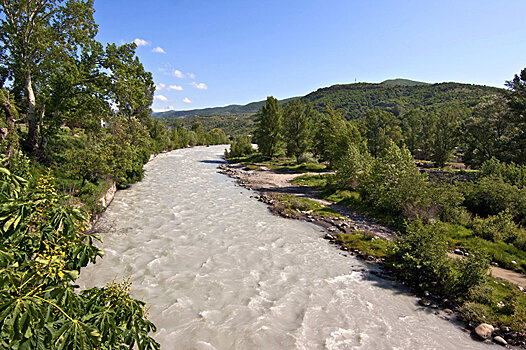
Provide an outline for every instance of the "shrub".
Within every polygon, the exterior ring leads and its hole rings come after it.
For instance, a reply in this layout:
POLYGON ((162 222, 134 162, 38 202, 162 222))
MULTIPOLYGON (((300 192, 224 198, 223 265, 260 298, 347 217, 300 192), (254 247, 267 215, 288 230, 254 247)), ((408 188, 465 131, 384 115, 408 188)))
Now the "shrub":
POLYGON ((507 243, 511 243, 515 241, 518 235, 519 229, 517 225, 513 222, 513 218, 508 209, 506 209, 498 214, 486 218, 474 217, 472 225, 474 235, 478 236, 491 241, 503 240, 507 243))
POLYGON ((426 290, 450 297, 456 297, 464 294, 472 288, 484 282, 486 272, 489 266, 487 259, 480 254, 476 253, 466 259, 454 261, 447 256, 447 244, 445 240, 445 228, 442 223, 424 224, 420 221, 413 221, 407 225, 405 234, 389 248, 389 264, 393 270, 396 278, 418 290, 426 290))
POLYGON ((500 177, 483 177, 471 185, 464 185, 465 206, 473 213, 483 217, 490 215, 495 215, 507 209, 513 211, 519 190, 516 186, 507 183, 500 177))
POLYGON ((336 180, 339 186, 343 188, 356 188, 360 182, 365 180, 372 163, 372 158, 366 150, 361 151, 359 147, 355 145, 350 145, 341 159, 339 159, 335 165, 336 173, 336 180))
POLYGON ((225 150, 225 157, 228 158, 243 157, 251 154, 254 152, 249 136, 243 136, 239 137, 232 141, 230 147, 230 151, 225 150))
POLYGON ((311 153, 310 152, 306 152, 304 153, 298 157, 298 161, 297 162, 298 164, 307 163, 318 163, 318 161, 316 157, 311 153))

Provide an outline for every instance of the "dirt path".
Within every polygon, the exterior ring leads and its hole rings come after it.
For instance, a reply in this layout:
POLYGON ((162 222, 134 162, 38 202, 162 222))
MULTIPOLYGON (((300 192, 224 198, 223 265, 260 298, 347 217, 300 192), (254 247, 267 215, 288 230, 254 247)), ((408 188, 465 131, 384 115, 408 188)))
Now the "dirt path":
MULTIPOLYGON (((330 208, 349 219, 342 222, 335 222, 332 220, 326 220, 318 224, 327 228, 330 232, 337 230, 345 232, 347 228, 353 231, 367 232, 383 239, 393 240, 398 235, 394 231, 372 219, 364 216, 346 207, 341 206, 319 198, 319 191, 311 187, 294 185, 290 182, 295 178, 302 175, 319 175, 325 173, 281 173, 262 167, 258 170, 245 170, 245 166, 241 164, 221 164, 219 167, 221 172, 233 178, 237 179, 240 184, 246 187, 260 192, 264 194, 287 194, 310 199, 330 208)), ((513 271, 493 266, 491 266, 489 274, 494 277, 510 282, 526 289, 526 275, 513 271)), ((453 254, 449 254, 451 257, 460 258, 460 256, 453 254)))

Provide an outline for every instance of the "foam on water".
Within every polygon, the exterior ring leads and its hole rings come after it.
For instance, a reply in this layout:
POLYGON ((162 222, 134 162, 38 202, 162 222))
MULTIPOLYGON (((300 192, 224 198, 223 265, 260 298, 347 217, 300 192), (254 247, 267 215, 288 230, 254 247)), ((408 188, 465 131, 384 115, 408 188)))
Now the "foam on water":
POLYGON ((274 217, 263 204, 249 197, 255 193, 239 187, 230 179, 216 172, 216 164, 203 161, 219 161, 224 146, 178 150, 158 157, 146 165, 146 179, 127 190, 118 192, 114 201, 101 220, 106 256, 102 261, 83 270, 79 283, 83 286, 100 286, 115 278, 131 277, 133 297, 145 300, 150 310, 150 318, 158 327, 156 337, 164 349, 481 349, 488 345, 474 342, 456 326, 420 308, 413 297, 391 283, 369 274, 361 262, 351 257, 343 257, 338 250, 322 239, 321 229, 303 222, 274 217))

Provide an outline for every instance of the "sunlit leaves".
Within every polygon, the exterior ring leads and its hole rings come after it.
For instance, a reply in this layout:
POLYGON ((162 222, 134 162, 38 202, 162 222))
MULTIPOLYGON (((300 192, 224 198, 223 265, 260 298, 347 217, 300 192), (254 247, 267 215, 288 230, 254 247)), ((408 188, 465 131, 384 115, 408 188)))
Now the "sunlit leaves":
POLYGON ((1 171, 6 187, 5 196, 0 204, 0 348, 19 349, 91 349, 97 347, 104 349, 129 349, 136 346, 140 349, 158 349, 159 345, 148 335, 155 330, 155 326, 147 319, 143 302, 132 299, 129 295, 130 282, 110 283, 104 288, 92 288, 78 293, 73 283, 78 277, 80 269, 104 254, 93 243, 99 237, 83 234, 88 218, 81 209, 66 205, 67 200, 56 191, 52 176, 43 175, 32 188, 15 186, 23 183, 5 171, 1 171), (19 191, 15 196, 8 191, 19 191))

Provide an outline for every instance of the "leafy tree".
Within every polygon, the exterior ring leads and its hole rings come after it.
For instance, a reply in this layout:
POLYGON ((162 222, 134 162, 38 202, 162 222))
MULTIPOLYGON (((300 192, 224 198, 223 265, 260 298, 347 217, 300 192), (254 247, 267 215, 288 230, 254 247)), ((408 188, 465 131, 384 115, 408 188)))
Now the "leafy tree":
POLYGON ((404 114, 402 121, 402 133, 405 143, 407 147, 415 157, 423 147, 423 123, 424 115, 422 111, 418 110, 411 110, 404 114))
POLYGON ((207 143, 210 144, 216 145, 223 144, 227 144, 229 141, 224 131, 218 128, 213 128, 207 135, 207 143))
POLYGON ((514 76, 513 80, 507 81, 506 84, 511 91, 507 96, 507 100, 510 113, 507 114, 507 120, 513 128, 515 132, 511 135, 507 141, 506 147, 512 156, 512 160, 518 163, 526 164, 526 67, 518 74, 514 76))
POLYGON ((281 151, 283 135, 282 134, 282 109, 275 97, 268 97, 264 106, 260 110, 257 115, 257 125, 255 134, 258 148, 262 155, 272 158, 279 152, 281 151))
POLYGON ((400 146, 403 139, 402 131, 399 125, 400 121, 392 113, 375 108, 367 111, 365 117, 364 123, 365 127, 365 136, 367 140, 367 145, 370 153, 375 157, 379 155, 382 151, 388 147, 391 141, 400 146))
POLYGON ((317 125, 315 145, 316 152, 325 160, 329 161, 332 166, 336 166, 336 163, 341 159, 351 145, 356 145, 360 147, 362 143, 362 139, 358 129, 354 123, 348 122, 343 118, 341 114, 330 107, 327 107, 321 117, 317 125))
POLYGON ((432 120, 435 128, 431 146, 432 150, 431 158, 439 167, 443 167, 452 155, 455 148, 458 144, 460 136, 460 130, 462 121, 466 119, 469 114, 469 110, 465 109, 451 107, 443 109, 437 114, 431 114, 432 120))
POLYGON ((0 43, 4 49, 0 58, 0 66, 7 68, 7 78, 12 80, 14 93, 17 97, 23 95, 26 101, 22 105, 27 108, 28 132, 28 145, 31 151, 35 151, 39 145, 39 127, 46 112, 46 106, 43 102, 39 102, 45 81, 54 77, 50 72, 56 71, 56 62, 60 61, 62 57, 82 52, 89 41, 93 39, 96 33, 96 26, 93 19, 93 4, 91 0, 83 1, 36 0, 32 1, 20 0, 1 0, 0 5, 4 14, 0 22, 0 43))
POLYGON ((464 160, 468 165, 476 167, 480 166, 486 161, 494 157, 501 159, 509 159, 503 147, 503 142, 509 135, 509 123, 507 123, 505 116, 507 112, 507 105, 506 100, 502 97, 497 97, 487 102, 481 103, 472 110, 472 115, 467 119, 465 128, 464 141, 466 145, 466 150, 464 156, 464 160))
POLYGON ((295 156, 296 160, 309 149, 312 141, 313 117, 314 112, 311 104, 304 105, 298 98, 288 103, 285 108, 283 114, 283 132, 287 150, 287 154, 291 156, 295 156))
POLYGON ((410 209, 429 207, 428 188, 425 175, 420 173, 414 162, 414 159, 408 149, 404 147, 401 148, 391 142, 389 146, 372 164, 367 177, 360 184, 360 190, 365 200, 377 209, 398 215, 402 215, 410 209))
POLYGON ((15 132, 15 121, 18 116, 18 112, 14 104, 12 97, 7 89, 0 88, 0 103, 1 107, 0 112, 0 116, 5 115, 0 121, 0 125, 3 127, 0 130, 0 139, 2 154, 7 158, 12 157, 14 150, 18 148, 18 136, 15 132))

